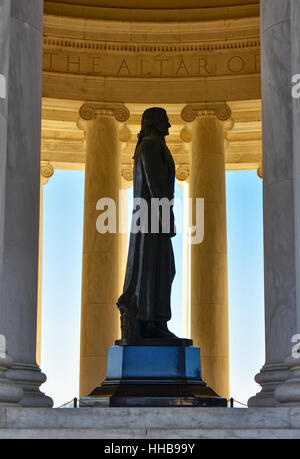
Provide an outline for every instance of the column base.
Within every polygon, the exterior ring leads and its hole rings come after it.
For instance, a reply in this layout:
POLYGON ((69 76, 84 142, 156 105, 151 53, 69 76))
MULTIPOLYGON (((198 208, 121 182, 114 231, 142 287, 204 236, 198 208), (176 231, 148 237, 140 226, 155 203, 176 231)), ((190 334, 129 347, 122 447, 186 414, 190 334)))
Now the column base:
POLYGON ((262 386, 262 390, 254 396, 248 400, 248 407, 274 407, 279 405, 279 403, 275 397, 275 391, 277 387, 285 381, 288 375, 288 370, 286 366, 279 364, 273 364, 271 365, 265 365, 261 370, 255 377, 255 381, 262 386))
POLYGON ((6 356, 7 357, 0 357, 0 408, 7 407, 16 407, 19 402, 22 398, 24 394, 22 388, 7 378, 7 370, 11 367, 13 362, 10 357, 6 356))
POLYGON ((40 391, 40 385, 46 381, 46 377, 41 371, 37 364, 17 364, 19 363, 13 365, 11 369, 7 372, 7 376, 24 390, 24 395, 20 402, 20 406, 25 407, 37 407, 52 408, 53 404, 53 400, 40 391))
POLYGON ((80 407, 89 406, 101 407, 105 406, 114 407, 172 407, 179 406, 202 407, 227 407, 227 399, 218 396, 201 378, 200 349, 195 347, 171 346, 111 346, 108 353, 106 380, 87 397, 81 398, 80 407))
POLYGON ((280 406, 300 406, 300 355, 298 358, 294 358, 290 356, 284 360, 284 362, 290 370, 287 377, 286 381, 282 384, 277 387, 275 391, 275 396, 276 400, 280 403, 280 406))

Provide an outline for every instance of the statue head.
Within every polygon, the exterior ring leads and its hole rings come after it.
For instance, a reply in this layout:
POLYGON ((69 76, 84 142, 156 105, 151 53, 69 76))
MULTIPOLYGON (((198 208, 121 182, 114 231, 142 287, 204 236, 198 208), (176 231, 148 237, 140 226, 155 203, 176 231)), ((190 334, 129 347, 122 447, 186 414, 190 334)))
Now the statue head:
POLYGON ((163 108, 157 107, 153 107, 146 110, 145 111, 142 116, 142 126, 141 132, 142 136, 146 136, 153 133, 157 133, 164 136, 169 135, 169 129, 171 125, 168 118, 167 112, 163 108))

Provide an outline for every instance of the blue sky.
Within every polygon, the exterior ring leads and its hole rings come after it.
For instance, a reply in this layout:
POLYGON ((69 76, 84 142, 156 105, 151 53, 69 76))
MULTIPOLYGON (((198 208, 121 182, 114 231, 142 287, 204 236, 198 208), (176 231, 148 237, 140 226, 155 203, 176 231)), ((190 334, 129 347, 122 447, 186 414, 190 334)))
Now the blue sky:
MULTIPOLYGON (((53 398, 57 407, 78 395, 80 337, 81 275, 83 223, 84 171, 63 171, 57 170, 44 189, 43 239, 42 356, 41 367, 48 379, 41 389, 53 398)), ((230 358, 230 380, 231 396, 244 403, 260 389, 254 381, 254 377, 264 363, 264 316, 262 183, 255 171, 226 172, 228 255, 230 358)), ((182 236, 178 235, 173 240, 177 274, 173 285, 172 300, 173 317, 169 327, 177 334, 182 336, 182 236)), ((182 189, 176 185, 176 196, 182 199, 183 193, 182 189)))

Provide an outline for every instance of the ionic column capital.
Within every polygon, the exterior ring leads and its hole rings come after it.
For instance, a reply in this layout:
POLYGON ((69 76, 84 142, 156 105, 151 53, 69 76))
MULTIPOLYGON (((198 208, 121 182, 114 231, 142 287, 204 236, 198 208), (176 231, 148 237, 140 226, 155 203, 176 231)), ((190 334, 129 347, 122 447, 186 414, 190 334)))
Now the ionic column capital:
POLYGON ((129 165, 124 167, 121 170, 121 175, 124 179, 124 180, 128 182, 132 182, 133 180, 133 167, 129 165))
POLYGON ((181 182, 187 181, 189 179, 190 175, 190 166, 188 165, 179 165, 176 169, 176 179, 181 182))
POLYGON ((99 115, 110 116, 114 116, 117 122, 125 123, 130 117, 130 113, 127 107, 123 104, 108 102, 87 102, 81 106, 79 111, 80 119, 84 121, 90 121, 94 119, 99 115))
POLYGON ((203 102, 199 103, 194 103, 188 104, 182 109, 181 116, 184 121, 188 123, 195 121, 197 117, 206 116, 216 116, 218 120, 225 124, 224 127, 228 130, 232 129, 234 124, 233 120, 231 117, 232 112, 230 106, 225 102, 203 102))
POLYGON ((261 163, 257 170, 257 174, 260 179, 263 179, 263 167, 261 163))
POLYGON ((46 161, 41 161, 40 171, 41 179, 41 183, 42 185, 46 185, 51 177, 54 175, 54 168, 50 162, 46 161))

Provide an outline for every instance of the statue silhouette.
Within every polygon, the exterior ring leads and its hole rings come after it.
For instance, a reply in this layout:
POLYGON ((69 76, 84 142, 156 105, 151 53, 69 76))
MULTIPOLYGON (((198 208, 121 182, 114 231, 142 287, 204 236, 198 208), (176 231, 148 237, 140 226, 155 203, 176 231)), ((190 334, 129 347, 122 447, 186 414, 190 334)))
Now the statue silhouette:
MULTIPOLYGON (((171 317, 171 310, 170 301, 172 284, 175 274, 175 264, 171 238, 175 235, 175 227, 172 201, 174 197, 175 171, 175 165, 171 153, 166 145, 165 138, 169 133, 170 124, 166 111, 161 108, 156 107, 147 109, 143 114, 141 130, 139 134, 134 157, 134 181, 133 186, 134 198, 142 198, 147 202, 148 214, 147 218, 148 226, 148 232, 139 231, 135 233, 131 232, 126 272, 123 292, 117 302, 121 315, 121 321, 122 339, 115 344, 135 343, 139 340, 155 340, 155 344, 178 344, 179 339, 168 330, 167 323, 171 317), (171 202, 167 225, 162 218, 161 208, 156 209, 159 215, 151 212, 151 205, 153 198, 159 199, 166 198, 171 202), (159 225, 157 233, 151 232, 153 219, 159 217, 159 225)), ((139 209, 133 209, 132 221, 136 222, 136 213, 139 209)))

